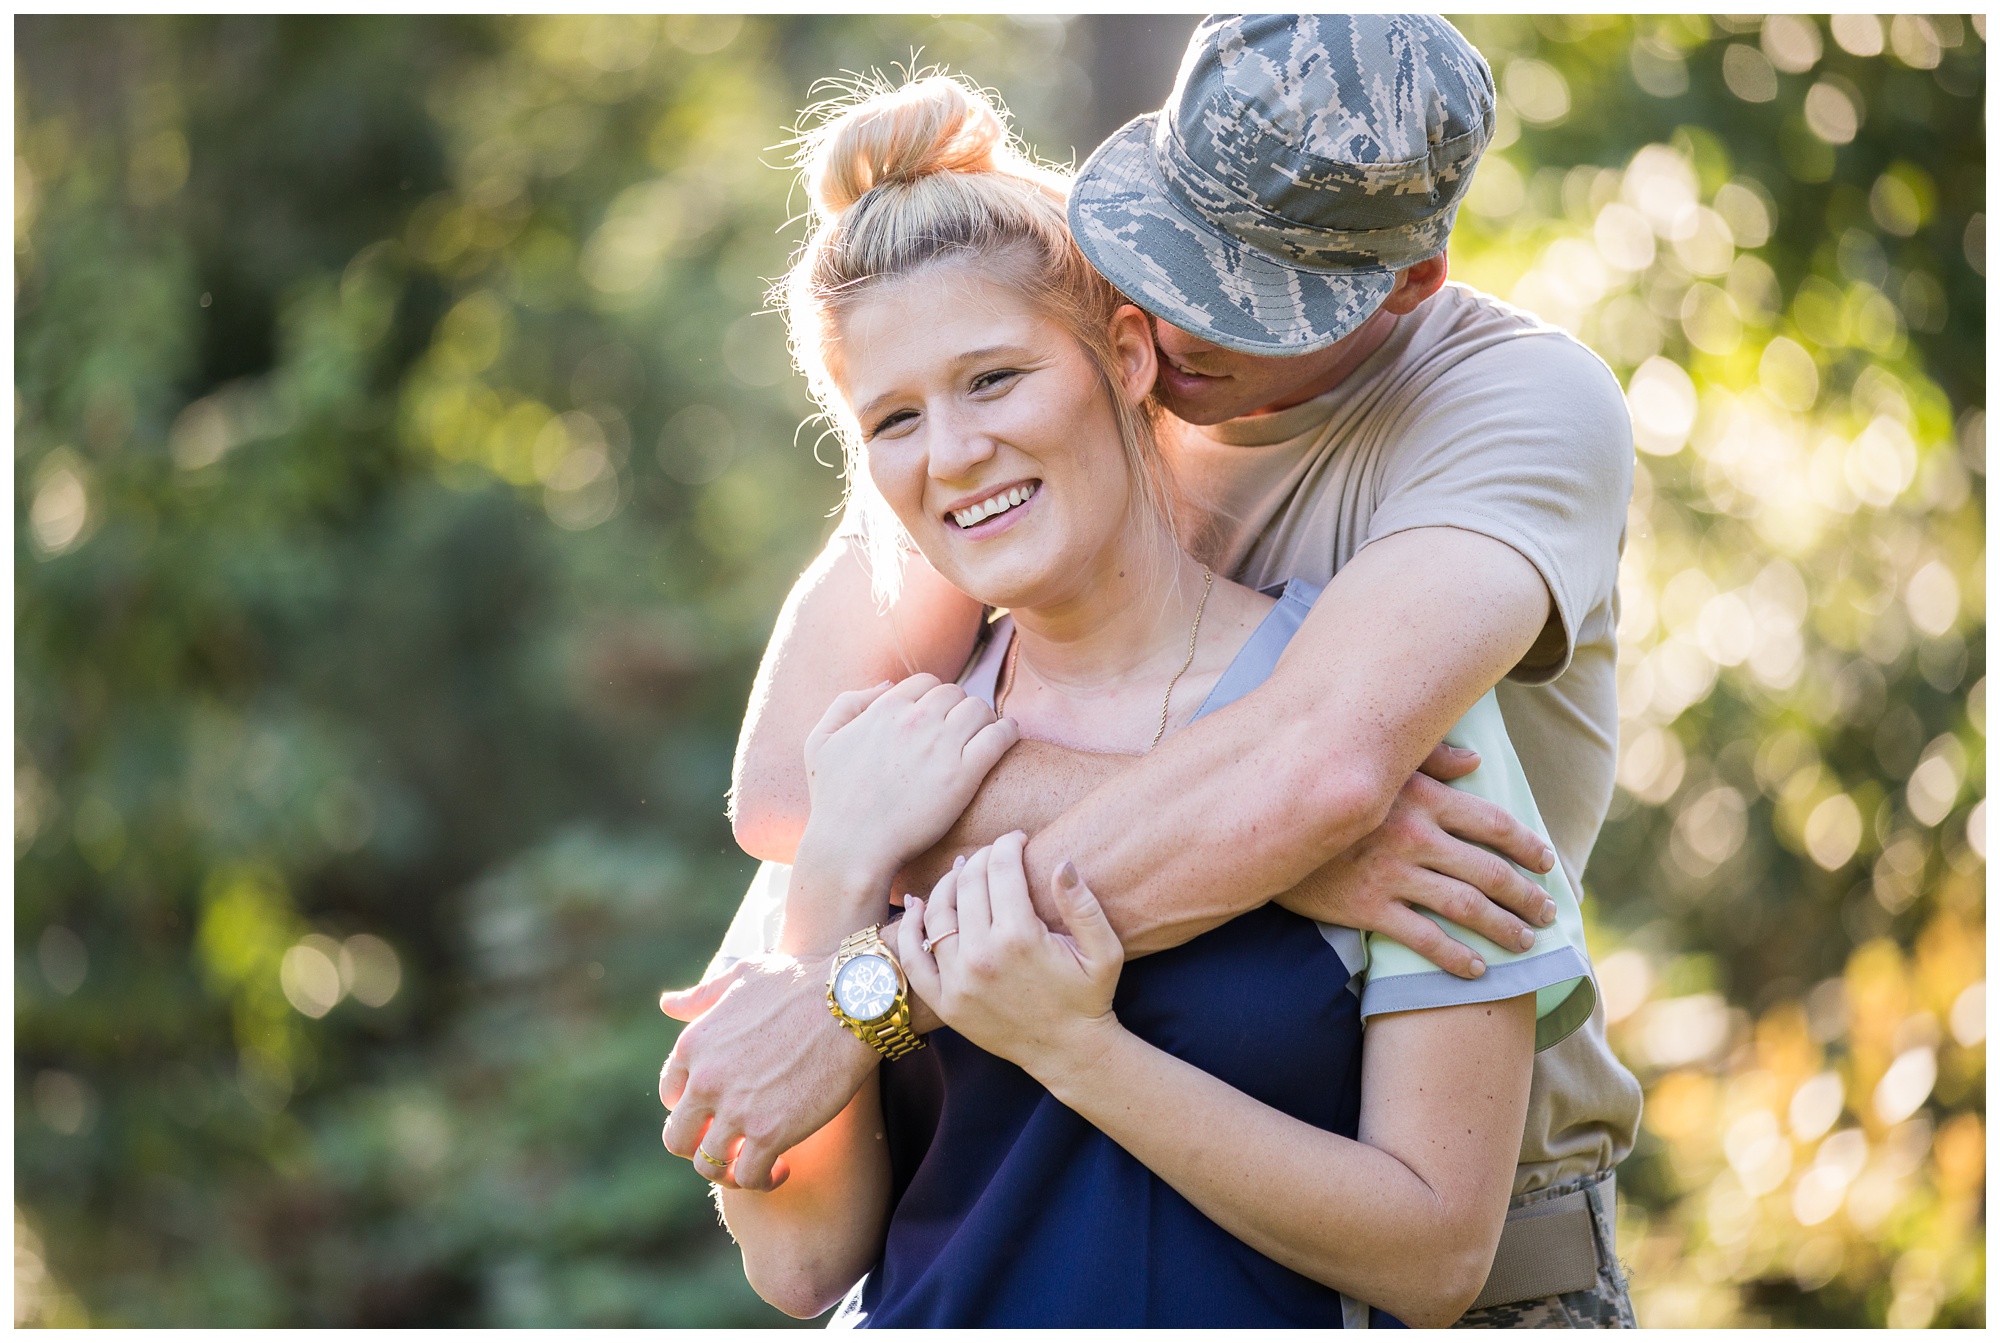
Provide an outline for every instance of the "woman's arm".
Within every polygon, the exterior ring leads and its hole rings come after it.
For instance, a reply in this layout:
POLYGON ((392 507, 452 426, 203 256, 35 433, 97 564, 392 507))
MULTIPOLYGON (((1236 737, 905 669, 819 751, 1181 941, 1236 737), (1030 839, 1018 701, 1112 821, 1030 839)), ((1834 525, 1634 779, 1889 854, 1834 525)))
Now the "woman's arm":
POLYGON ((1359 1141, 1345 1139, 1285 1115, 1133 1036, 1118 1023, 1110 1007, 1122 959, 1119 942, 1099 906, 1067 863, 1055 882, 1073 936, 1052 935, 1033 912, 1020 862, 1023 838, 1009 835, 940 883, 930 902, 914 901, 901 938, 904 963, 913 983, 960 1034, 1018 1064, 1240 1240, 1294 1270, 1419 1325, 1447 1325, 1468 1307, 1487 1277, 1501 1228, 1525 1119, 1533 1056, 1534 997, 1378 1017, 1368 1030, 1359 1141))
POLYGON ((877 1079, 873 1074, 838 1117, 789 1152, 790 1177, 773 1192, 756 1193, 718 1187, 717 1195, 727 1227, 741 1248, 747 1280, 760 1297, 791 1316, 810 1319, 834 1305, 879 1257, 888 1214, 890 1176, 877 1079))
POLYGON ((1442 1327, 1456 1320, 1476 1297, 1492 1268, 1525 1123, 1532 1064, 1533 996, 1377 1018, 1368 1029, 1359 1142, 1339 1137, 1269 1107, 1118 1027, 1092 1047, 1049 1057, 1035 1074, 1057 1098, 1098 1127, 1232 1235, 1292 1270, 1388 1311, 1413 1327, 1442 1327))

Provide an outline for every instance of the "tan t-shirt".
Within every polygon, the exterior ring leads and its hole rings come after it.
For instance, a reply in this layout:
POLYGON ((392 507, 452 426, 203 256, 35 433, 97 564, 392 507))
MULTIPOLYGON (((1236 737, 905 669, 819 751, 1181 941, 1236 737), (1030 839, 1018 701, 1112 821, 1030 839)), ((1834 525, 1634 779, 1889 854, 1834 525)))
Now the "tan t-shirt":
MULTIPOLYGON (((1185 488, 1211 519, 1200 547, 1220 570, 1253 587, 1297 576, 1320 585, 1372 540, 1412 528, 1451 526, 1493 537, 1520 552, 1537 568, 1554 597, 1555 617, 1526 659, 1497 690, 1502 716, 1572 888, 1581 892, 1583 870, 1612 795, 1618 725, 1615 680, 1618 567, 1633 471, 1632 433, 1619 384, 1600 359, 1566 334, 1477 290, 1452 283, 1397 325, 1385 343, 1334 390, 1296 408, 1183 431, 1176 458, 1185 488)), ((1516 1194, 1614 1166, 1632 1149, 1642 1098, 1638 1082, 1609 1050, 1601 1004, 1582 1028, 1537 1058, 1516 1194)))

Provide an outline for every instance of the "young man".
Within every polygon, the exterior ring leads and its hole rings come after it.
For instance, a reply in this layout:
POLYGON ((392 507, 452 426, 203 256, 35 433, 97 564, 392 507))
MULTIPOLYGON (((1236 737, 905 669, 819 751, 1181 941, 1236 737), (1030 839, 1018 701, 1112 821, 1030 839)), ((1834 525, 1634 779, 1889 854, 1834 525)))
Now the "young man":
MULTIPOLYGON (((1133 956, 1175 945, 1273 897, 1304 915, 1382 932, 1464 976, 1484 969, 1408 900, 1509 945, 1533 934, 1489 896, 1540 922, 1539 895, 1476 840, 1539 870, 1558 860, 1576 890, 1610 796, 1615 758, 1615 582, 1631 479, 1630 430, 1617 382, 1597 359, 1561 333, 1445 277, 1449 226, 1493 127, 1493 81, 1482 59, 1436 17, 1305 15, 1207 19, 1197 31, 1166 109, 1128 125, 1092 155, 1071 193, 1071 225, 1088 258, 1156 321, 1161 400, 1186 425, 1171 450, 1207 521, 1206 550, 1220 569, 1253 586, 1298 576, 1328 586, 1275 673, 1261 689, 1134 760, 1084 756, 1025 741, 1004 757, 948 846, 1024 825, 1037 881, 1068 857, 1085 873, 1133 956), (1502 710, 1557 852, 1537 856, 1518 826, 1412 770, 1464 771, 1430 750, 1480 695, 1499 681, 1502 710)), ((894 608, 878 611, 858 548, 839 536, 793 590, 758 679, 737 765, 736 830, 747 851, 785 860, 806 817, 802 740, 835 693, 917 670, 952 677, 974 641, 979 611, 914 558, 894 608)), ((1464 1324, 1633 1324, 1612 1237, 1612 1167, 1631 1149, 1641 1092, 1607 1048, 1601 1007, 1581 1030, 1538 1056, 1514 1202, 1491 1280, 1464 1324)), ((710 1124, 745 1139, 732 1165, 708 1177, 768 1189, 775 1159, 842 1108, 877 1057, 826 1012, 828 965, 750 955, 662 1006, 693 1021, 662 1074, 669 1150, 691 1157, 710 1124)))

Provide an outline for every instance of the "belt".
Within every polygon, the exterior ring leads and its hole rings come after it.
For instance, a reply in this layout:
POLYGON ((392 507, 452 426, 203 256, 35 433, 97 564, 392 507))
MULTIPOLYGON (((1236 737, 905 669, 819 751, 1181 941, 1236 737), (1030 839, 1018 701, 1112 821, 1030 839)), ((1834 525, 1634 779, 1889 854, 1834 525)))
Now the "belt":
POLYGON ((1474 1310, 1592 1288, 1599 1278, 1600 1250, 1592 1202, 1601 1199, 1609 1217, 1615 1207, 1615 1174, 1608 1171, 1595 1181, 1561 1195, 1510 1208, 1486 1285, 1469 1308, 1474 1310))

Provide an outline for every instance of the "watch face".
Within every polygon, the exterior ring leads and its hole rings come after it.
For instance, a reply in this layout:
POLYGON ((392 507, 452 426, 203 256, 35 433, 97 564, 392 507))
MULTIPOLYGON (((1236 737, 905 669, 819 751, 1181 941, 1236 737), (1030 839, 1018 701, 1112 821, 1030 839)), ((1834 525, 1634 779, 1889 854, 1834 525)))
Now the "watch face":
POLYGON ((870 1022, 887 1015, 894 1007, 898 991, 898 978, 895 970, 887 959, 877 955, 866 954, 853 957, 842 966, 834 981, 834 996, 842 1011, 857 1021, 870 1022))

